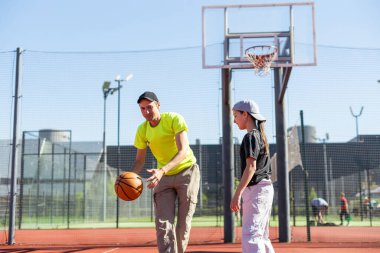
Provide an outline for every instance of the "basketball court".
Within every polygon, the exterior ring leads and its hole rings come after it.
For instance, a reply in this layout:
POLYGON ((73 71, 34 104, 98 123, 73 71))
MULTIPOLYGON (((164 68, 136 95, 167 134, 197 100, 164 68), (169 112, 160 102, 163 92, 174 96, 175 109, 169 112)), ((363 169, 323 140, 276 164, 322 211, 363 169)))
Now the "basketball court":
MULTIPOLYGON (((234 141, 232 131, 232 76, 238 71, 251 71, 253 83, 256 78, 269 78, 274 88, 275 132, 276 137, 275 171, 278 187, 278 227, 270 227, 270 234, 276 253, 308 253, 331 252, 335 253, 380 252, 380 227, 365 226, 359 227, 310 227, 308 213, 309 193, 305 193, 306 226, 291 226, 290 221, 289 160, 285 98, 293 68, 305 69, 317 66, 317 55, 315 13, 315 6, 313 2, 259 4, 241 5, 225 5, 203 6, 202 11, 202 70, 220 69, 222 125, 222 159, 220 167, 224 174, 222 187, 218 188, 224 196, 223 203, 216 202, 220 206, 224 206, 223 226, 207 227, 193 227, 191 231, 190 242, 187 252, 199 253, 214 252, 224 253, 241 252, 241 227, 237 225, 229 206, 234 190, 234 141)), ((1 241, 12 245, 0 244, 0 252, 85 252, 90 253, 129 252, 157 252, 155 233, 155 228, 43 229, 15 229, 15 224, 10 224, 11 229, 0 235, 1 241)), ((132 177, 139 182, 132 186, 124 181, 128 176, 118 179, 115 188, 120 198, 129 201, 138 198, 142 192, 142 178, 132 177)), ((106 198, 104 194, 103 211, 105 217, 106 205, 106 198)), ((15 210, 10 210, 11 214, 15 215, 15 210)), ((66 223, 69 227, 69 217, 66 223)), ((16 207, 15 197, 13 206, 16 207)), ((67 215, 71 215, 68 208, 67 215)), ((105 174, 107 165, 105 161, 105 174)), ((304 172, 307 178, 306 168, 304 172)), ((53 214, 49 217, 53 220, 53 214)))

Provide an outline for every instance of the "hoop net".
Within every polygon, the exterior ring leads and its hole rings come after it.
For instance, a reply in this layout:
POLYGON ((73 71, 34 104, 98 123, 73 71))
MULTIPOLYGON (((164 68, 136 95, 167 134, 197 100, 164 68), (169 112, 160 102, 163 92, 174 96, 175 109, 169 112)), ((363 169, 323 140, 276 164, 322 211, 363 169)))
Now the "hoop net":
POLYGON ((269 74, 270 72, 270 67, 272 62, 276 56, 277 52, 277 48, 274 46, 265 45, 261 45, 259 46, 255 46, 248 48, 245 50, 245 54, 248 60, 252 63, 255 70, 255 74, 258 76, 265 76, 269 74))

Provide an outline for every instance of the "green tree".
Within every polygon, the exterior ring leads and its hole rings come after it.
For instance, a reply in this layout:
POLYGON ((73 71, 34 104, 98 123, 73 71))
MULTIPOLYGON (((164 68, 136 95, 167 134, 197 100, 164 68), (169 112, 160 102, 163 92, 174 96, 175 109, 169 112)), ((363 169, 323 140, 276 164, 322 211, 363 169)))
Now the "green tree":
POLYGON ((317 198, 317 194, 314 187, 311 187, 309 194, 309 199, 311 200, 315 198, 317 198))

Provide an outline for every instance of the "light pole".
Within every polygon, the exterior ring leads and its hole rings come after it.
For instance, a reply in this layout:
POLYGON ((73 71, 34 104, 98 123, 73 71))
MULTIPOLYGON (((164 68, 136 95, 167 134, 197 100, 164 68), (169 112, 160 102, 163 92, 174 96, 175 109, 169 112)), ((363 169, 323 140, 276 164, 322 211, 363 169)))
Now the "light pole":
POLYGON ((111 94, 111 95, 115 92, 117 88, 110 88, 111 81, 104 81, 102 88, 104 101, 103 108, 103 214, 102 218, 104 222, 106 218, 106 206, 107 181, 107 159, 106 140, 106 100, 109 94, 111 94))
POLYGON ((315 139, 322 142, 323 143, 323 147, 324 165, 324 197, 326 201, 330 204, 331 204, 330 199, 328 183, 328 171, 327 158, 327 154, 326 141, 329 140, 329 135, 327 132, 325 135, 325 138, 313 138, 315 139))
MULTIPOLYGON (((115 80, 118 84, 116 89, 115 87, 115 91, 118 91, 118 114, 117 133, 117 173, 119 176, 120 172, 120 91, 122 87, 121 82, 130 80, 133 78, 133 74, 129 74, 125 79, 121 79, 121 76, 119 75, 116 76, 115 80)), ((119 225, 119 198, 117 198, 116 217, 116 226, 118 229, 119 225)))
POLYGON ((329 138, 329 136, 326 132, 326 138, 324 138, 322 139, 323 143, 324 162, 324 166, 325 182, 325 195, 327 202, 331 204, 330 199, 328 185, 328 175, 327 158, 326 142, 329 138))
POLYGON ((354 114, 351 106, 350 105, 350 110, 353 117, 355 117, 356 123, 356 141, 359 142, 359 137, 358 122, 358 117, 360 117, 363 111, 364 107, 362 106, 360 111, 359 114, 354 114))
MULTIPOLYGON (((361 221, 363 221, 363 217, 362 196, 362 186, 361 173, 359 169, 358 171, 359 189, 359 193, 360 193, 359 197, 360 205, 359 203, 360 211, 361 221)), ((360 112, 358 113, 360 114, 354 114, 351 106, 350 105, 350 110, 353 117, 355 117, 356 123, 356 142, 359 142, 359 138, 358 121, 358 117, 360 117, 364 109, 362 105, 360 112)))

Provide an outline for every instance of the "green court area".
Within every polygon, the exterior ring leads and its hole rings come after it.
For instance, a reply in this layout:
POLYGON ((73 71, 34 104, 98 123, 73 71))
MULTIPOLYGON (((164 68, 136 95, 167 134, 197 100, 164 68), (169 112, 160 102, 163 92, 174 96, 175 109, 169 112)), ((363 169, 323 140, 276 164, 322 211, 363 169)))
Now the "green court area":
MULTIPOLYGON (((35 218, 23 219, 23 223, 21 229, 64 229, 71 228, 75 229, 82 228, 116 228, 116 220, 108 220, 105 222, 78 221, 72 220, 68 223, 67 222, 57 223, 58 220, 63 220, 63 217, 54 217, 53 221, 49 218, 39 218, 37 222, 35 218)), ((136 218, 130 217, 126 217, 119 220, 119 228, 154 228, 154 218, 150 217, 140 217, 136 218)), ((193 217, 192 227, 224 227, 224 218, 221 216, 214 216, 199 216, 193 217)), ((372 217, 372 221, 368 218, 363 218, 362 221, 360 216, 354 216, 348 225, 354 227, 361 227, 380 226, 380 217, 372 217)), ((339 226, 340 222, 340 218, 339 215, 329 215, 325 217, 326 224, 321 224, 318 226, 339 226)), ((290 226, 306 226, 306 216, 299 216, 293 217, 290 217, 290 226)), ((270 227, 278 227, 278 221, 277 216, 272 216, 270 223, 270 227)), ((236 216, 235 225, 237 226, 241 226, 240 220, 236 216)), ((315 226, 312 216, 311 218, 310 216, 311 226, 315 226)), ((348 223, 344 220, 344 227, 348 223)))

